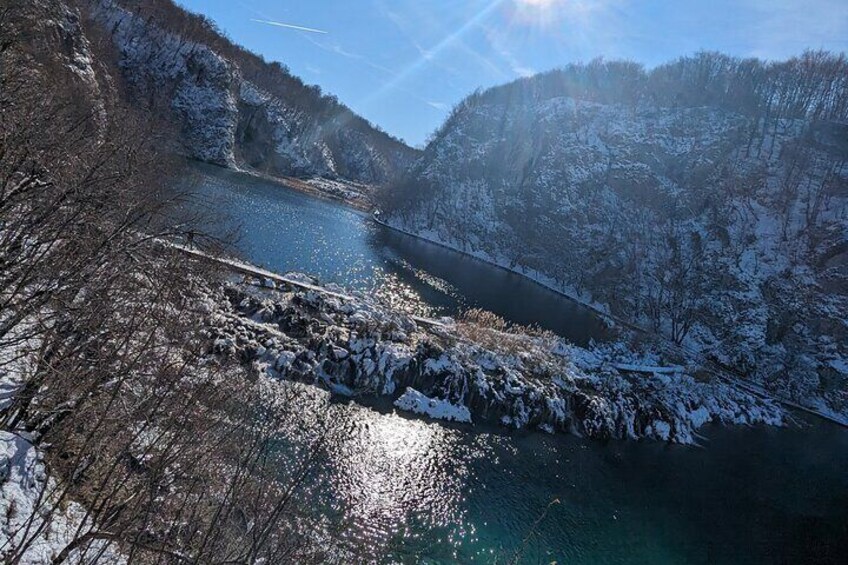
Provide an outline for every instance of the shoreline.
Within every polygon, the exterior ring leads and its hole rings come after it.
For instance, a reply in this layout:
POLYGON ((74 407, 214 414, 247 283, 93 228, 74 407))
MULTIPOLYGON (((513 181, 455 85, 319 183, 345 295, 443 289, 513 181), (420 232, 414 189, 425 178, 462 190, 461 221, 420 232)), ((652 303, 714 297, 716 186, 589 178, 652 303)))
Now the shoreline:
POLYGON ((612 321, 634 331, 653 336, 655 334, 644 328, 610 313, 602 308, 598 303, 590 302, 582 299, 541 279, 535 277, 523 271, 508 266, 491 259, 460 249, 440 240, 433 239, 391 224, 372 215, 372 220, 379 225, 408 236, 440 247, 515 275, 522 277, 555 294, 590 310, 605 321, 612 321))
MULTIPOLYGON (((335 195, 312 186, 306 180, 295 177, 279 177, 239 167, 233 168, 194 159, 186 159, 190 166, 200 165, 218 168, 225 171, 270 183, 282 188, 347 207, 360 213, 367 214, 373 210, 373 204, 369 202, 361 202, 335 195)), ((332 181, 344 183, 346 181, 332 181)))
MULTIPOLYGON (((507 332, 473 324, 442 325, 401 313, 360 293, 348 294, 287 278, 274 285, 265 272, 241 264, 237 270, 248 279, 226 285, 214 321, 208 329, 212 353, 236 358, 275 379, 290 380, 318 386, 341 398, 366 399, 362 404, 380 403, 418 417, 531 432, 562 433, 597 439, 656 440, 668 443, 697 445, 697 430, 710 421, 724 425, 788 425, 787 411, 771 399, 760 397, 723 382, 698 382, 684 369, 671 376, 617 370, 619 353, 611 349, 587 349, 570 345, 560 337, 507 332), (516 357, 515 346, 528 354, 516 357)), ((209 261, 218 258, 198 256, 209 261)))
POLYGON ((805 412, 829 422, 848 428, 848 419, 834 413, 820 412, 815 406, 807 406, 792 399, 775 396, 756 382, 751 382, 730 367, 723 366, 711 360, 702 358, 703 352, 675 344, 666 338, 629 321, 621 319, 591 302, 583 300, 528 272, 511 267, 489 257, 485 257, 453 246, 446 242, 409 231, 386 221, 374 214, 367 214, 370 208, 322 192, 301 181, 296 184, 286 180, 243 169, 234 169, 189 159, 190 163, 223 169, 225 171, 271 183, 284 189, 338 204, 363 216, 367 215, 375 224, 406 236, 431 244, 531 281, 538 286, 589 311, 610 327, 616 326, 648 337, 655 341, 666 354, 680 356, 678 362, 698 368, 712 377, 749 394, 780 403, 792 410, 805 412))
MULTIPOLYGON (((701 356, 703 352, 692 350, 682 345, 674 344, 667 338, 631 322, 622 319, 602 309, 596 304, 585 301, 527 273, 489 259, 458 248, 440 240, 436 240, 391 224, 372 214, 372 221, 386 228, 429 243, 522 277, 556 294, 590 310, 605 321, 610 320, 628 329, 658 340, 666 347, 683 356, 689 361, 701 356)), ((746 381, 743 376, 731 368, 719 365, 711 360, 703 359, 698 361, 700 367, 712 376, 749 393, 778 402, 791 409, 801 411, 841 427, 848 428, 848 419, 819 411, 790 399, 774 396, 757 383, 746 381)))

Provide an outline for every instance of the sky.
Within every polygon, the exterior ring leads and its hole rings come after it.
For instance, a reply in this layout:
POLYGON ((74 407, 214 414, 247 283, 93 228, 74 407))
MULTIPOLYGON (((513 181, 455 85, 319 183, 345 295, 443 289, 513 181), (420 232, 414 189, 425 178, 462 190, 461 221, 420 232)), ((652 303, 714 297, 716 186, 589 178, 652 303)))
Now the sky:
POLYGON ((271 61, 280 61, 309 84, 315 84, 388 132, 418 147, 444 121, 452 107, 477 88, 486 88, 538 72, 601 56, 610 59, 624 58, 645 64, 649 68, 702 49, 767 59, 786 59, 808 48, 848 52, 848 0, 177 0, 182 6, 210 17, 231 39, 271 61))

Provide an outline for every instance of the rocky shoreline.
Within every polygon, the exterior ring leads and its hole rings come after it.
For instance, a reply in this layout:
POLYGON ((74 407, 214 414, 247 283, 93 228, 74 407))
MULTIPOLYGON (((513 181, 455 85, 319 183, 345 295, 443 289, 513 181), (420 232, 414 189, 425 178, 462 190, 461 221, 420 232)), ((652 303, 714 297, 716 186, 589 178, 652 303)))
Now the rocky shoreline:
POLYGON ((448 421, 498 424, 515 429, 535 429, 550 433, 563 432, 598 439, 650 439, 681 444, 696 444, 698 428, 712 422, 728 425, 784 425, 786 415, 778 404, 717 380, 698 380, 682 367, 663 368, 665 360, 651 352, 636 353, 620 344, 609 344, 589 350, 575 347, 552 334, 498 327, 475 320, 428 323, 391 309, 362 293, 347 296, 331 285, 326 288, 330 293, 246 277, 210 293, 207 334, 210 354, 234 357, 271 377, 313 384, 347 397, 384 397, 392 400, 398 409, 448 421))

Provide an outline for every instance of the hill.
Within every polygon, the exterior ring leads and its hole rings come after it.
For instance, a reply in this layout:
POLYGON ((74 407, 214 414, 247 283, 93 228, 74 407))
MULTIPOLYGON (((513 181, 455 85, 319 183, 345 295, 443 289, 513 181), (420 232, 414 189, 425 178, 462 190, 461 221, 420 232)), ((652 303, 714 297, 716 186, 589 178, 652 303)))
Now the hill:
POLYGON ((514 269, 745 374, 782 394, 815 404, 825 396, 834 411, 848 405, 848 319, 848 64, 844 56, 810 51, 790 61, 769 63, 704 52, 648 71, 635 63, 614 61, 572 66, 474 94, 457 107, 404 180, 383 193, 382 206, 390 224, 514 269))

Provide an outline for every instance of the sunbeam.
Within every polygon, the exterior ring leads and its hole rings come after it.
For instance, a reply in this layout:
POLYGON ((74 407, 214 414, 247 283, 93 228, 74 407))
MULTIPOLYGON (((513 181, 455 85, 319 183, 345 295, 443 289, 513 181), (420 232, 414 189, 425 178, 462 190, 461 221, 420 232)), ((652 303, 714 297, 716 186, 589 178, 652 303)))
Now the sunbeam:
POLYGON ((432 48, 422 52, 421 56, 408 67, 402 71, 392 80, 385 84, 364 100, 365 105, 370 103, 397 87, 402 82, 416 73, 429 63, 433 59, 461 38, 506 2, 511 0, 494 0, 467 21, 458 29, 448 35, 432 48))

